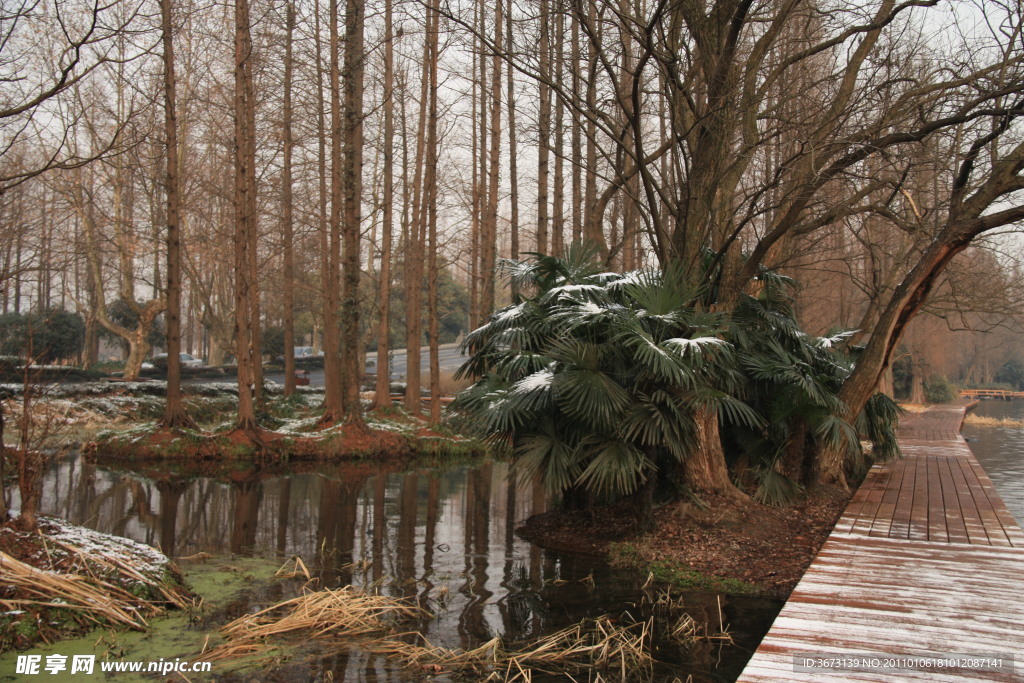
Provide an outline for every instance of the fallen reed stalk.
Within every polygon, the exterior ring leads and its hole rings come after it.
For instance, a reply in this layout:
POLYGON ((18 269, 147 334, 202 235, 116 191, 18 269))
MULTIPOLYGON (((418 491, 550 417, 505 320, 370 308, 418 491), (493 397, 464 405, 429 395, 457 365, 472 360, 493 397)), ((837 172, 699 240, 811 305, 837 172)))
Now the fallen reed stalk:
POLYGON ((651 621, 620 624, 604 616, 568 627, 519 650, 506 650, 497 637, 471 650, 451 649, 407 643, 393 639, 376 644, 373 651, 401 660, 405 665, 430 671, 489 672, 492 678, 497 672, 504 672, 503 680, 530 680, 530 669, 552 673, 589 668, 616 670, 624 680, 633 680, 640 669, 649 669, 654 662, 650 654, 651 621))
POLYGON ((220 633, 227 640, 224 644, 204 654, 204 659, 210 661, 234 658, 265 649, 265 640, 274 637, 283 637, 302 634, 306 638, 337 637, 341 636, 354 638, 388 631, 396 621, 417 617, 423 613, 421 609, 407 601, 368 593, 352 586, 334 590, 328 589, 305 592, 301 595, 274 605, 258 612, 240 617, 221 628, 220 633))
POLYGON ((97 625, 118 625, 143 631, 147 626, 145 615, 153 615, 162 611, 162 607, 152 602, 144 600, 109 582, 94 576, 84 576, 77 574, 61 574, 41 570, 20 561, 0 550, 0 584, 13 588, 12 593, 17 597, 0 599, 0 605, 9 610, 32 608, 57 608, 75 611, 84 619, 97 625))

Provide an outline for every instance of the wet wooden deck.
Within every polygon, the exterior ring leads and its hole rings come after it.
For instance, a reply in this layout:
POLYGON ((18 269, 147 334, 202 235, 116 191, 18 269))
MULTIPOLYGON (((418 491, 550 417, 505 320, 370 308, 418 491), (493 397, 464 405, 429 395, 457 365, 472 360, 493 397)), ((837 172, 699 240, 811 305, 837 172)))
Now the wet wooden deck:
POLYGON ((811 681, 834 680, 867 681, 1024 681, 1024 611, 1019 598, 1024 585, 1024 532, 1013 518, 959 433, 965 405, 932 407, 927 413, 905 416, 898 435, 905 458, 874 467, 851 501, 844 514, 741 675, 740 681, 811 681), (966 657, 1003 659, 998 665, 962 660, 966 657), (929 658, 948 658, 942 662, 928 662, 929 658))

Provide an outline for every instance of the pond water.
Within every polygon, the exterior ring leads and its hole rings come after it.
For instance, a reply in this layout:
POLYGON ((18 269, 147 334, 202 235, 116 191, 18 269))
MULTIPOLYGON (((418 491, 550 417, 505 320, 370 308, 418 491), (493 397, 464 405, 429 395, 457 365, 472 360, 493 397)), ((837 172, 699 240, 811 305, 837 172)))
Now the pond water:
MULTIPOLYGON (((977 459, 991 479, 1018 524, 1024 523, 1024 427, 980 426, 965 424, 962 431, 977 459)), ((1024 400, 988 400, 980 402, 972 411, 982 417, 1007 418, 1024 421, 1024 400)))
MULTIPOLYGON (((504 463, 496 462, 438 470, 386 471, 370 464, 322 465, 317 472, 270 476, 241 471, 231 481, 116 472, 89 464, 74 454, 57 462, 45 480, 42 512, 106 532, 122 535, 159 547, 173 557, 232 554, 285 560, 296 554, 317 573, 326 587, 381 581, 383 593, 425 600, 436 615, 417 626, 431 644, 451 648, 472 648, 498 635, 510 643, 530 642, 586 618, 604 615, 643 620, 655 614, 655 633, 665 633, 681 614, 664 615, 644 604, 643 576, 609 567, 596 559, 557 554, 540 549, 514 535, 515 525, 547 508, 544 491, 534 484, 517 485, 504 463)), ((722 618, 735 643, 705 642, 687 647, 656 637, 655 656, 659 661, 650 680, 734 681, 782 606, 777 600, 721 597, 722 618)), ((261 671, 259 680, 410 680, 408 673, 386 659, 357 651, 321 649, 307 651, 273 671, 261 671)), ((686 594, 683 611, 717 632, 720 618, 717 595, 686 594)), ((255 590, 232 610, 237 613, 255 610, 282 594, 255 590)))

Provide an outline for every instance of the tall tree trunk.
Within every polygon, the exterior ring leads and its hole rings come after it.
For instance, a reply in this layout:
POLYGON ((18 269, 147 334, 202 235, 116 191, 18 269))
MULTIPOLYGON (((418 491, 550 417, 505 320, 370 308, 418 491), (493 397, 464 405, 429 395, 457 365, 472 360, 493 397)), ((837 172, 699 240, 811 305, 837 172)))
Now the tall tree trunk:
POLYGON ((173 39, 172 0, 161 0, 162 38, 163 43, 166 165, 167 232, 166 236, 167 280, 166 337, 168 359, 166 401, 161 425, 166 428, 187 427, 195 426, 185 411, 182 399, 180 354, 181 346, 181 262, 178 154, 176 102, 176 83, 173 39))
POLYGON ((404 404, 406 410, 417 415, 423 410, 420 394, 421 384, 422 293, 426 223, 424 206, 426 202, 422 186, 426 127, 428 115, 430 45, 428 32, 424 39, 418 130, 414 163, 413 198, 405 255, 406 331, 406 389, 404 404))
MULTIPOLYGON (((583 239, 599 246, 601 260, 606 260, 608 256, 608 248, 603 237, 603 211, 607 198, 599 204, 597 188, 598 161, 597 146, 597 125, 592 116, 587 119, 586 132, 586 160, 584 202, 586 213, 583 231, 583 239)), ((597 111, 597 89, 598 67, 597 50, 592 42, 588 42, 586 103, 589 111, 597 111)), ((590 26, 597 26, 596 3, 587 3, 587 21, 590 26)))
POLYGON ((292 160, 294 143, 292 129, 293 108, 292 103, 293 57, 293 42, 296 19, 294 0, 286 0, 286 25, 284 67, 284 97, 282 117, 283 156, 282 163, 282 225, 284 282, 283 287, 283 309, 285 387, 284 392, 286 396, 292 395, 296 389, 294 293, 295 284, 293 232, 293 209, 292 160))
MULTIPOLYGON (((321 10, 319 0, 314 1, 314 41, 317 82, 317 140, 318 198, 317 229, 320 257, 320 281, 319 300, 324 331, 331 322, 337 328, 336 311, 336 302, 332 303, 329 281, 332 265, 332 243, 328 220, 327 134, 323 77, 324 73, 321 57, 324 53, 321 41, 321 10)), ((335 383, 331 385, 331 377, 337 375, 337 357, 330 354, 327 348, 328 340, 326 330, 321 333, 322 341, 317 339, 314 327, 312 345, 316 348, 322 348, 324 353, 325 386, 324 419, 325 423, 332 423, 340 406, 340 387, 335 383), (326 398, 328 387, 333 390, 331 403, 326 398)))
POLYGON ((490 315, 495 307, 495 279, 498 197, 500 174, 501 129, 501 57, 504 28, 502 13, 504 3, 500 0, 494 4, 494 52, 491 70, 490 164, 488 172, 488 192, 484 227, 481 238, 481 296, 480 315, 482 319, 490 315))
POLYGON ((248 71, 251 66, 251 44, 248 0, 235 0, 235 13, 234 126, 235 182, 234 194, 235 338, 239 394, 238 429, 250 433, 257 432, 255 409, 255 375, 253 366, 253 309, 254 283, 250 282, 252 237, 254 216, 250 215, 251 206, 250 195, 254 187, 255 158, 249 155, 254 148, 250 145, 249 112, 253 99, 251 88, 252 81, 248 71))
POLYGON ((538 145, 538 163, 537 230, 537 251, 541 253, 549 253, 549 224, 548 205, 549 175, 549 145, 551 122, 551 91, 549 86, 550 78, 550 0, 540 0, 539 80, 538 145))
POLYGON ((394 187, 394 40, 391 0, 385 0, 384 18, 385 24, 384 53, 384 91, 383 95, 384 121, 383 162, 383 215, 381 261, 379 286, 380 306, 377 340, 377 371, 374 407, 390 406, 390 368, 389 364, 390 336, 391 243, 393 227, 394 187))
MULTIPOLYGON (((520 250, 519 224, 517 157, 516 122, 516 109, 514 99, 514 69, 510 68, 506 69, 507 75, 508 132, 509 148, 510 219, 510 259, 518 259, 520 250)), ((506 11, 507 51, 511 53, 514 47, 512 11, 513 13, 513 0, 508 0, 508 5, 506 11)))
POLYGON ((484 9, 482 0, 474 3, 473 25, 478 35, 475 39, 472 60, 473 81, 471 85, 471 189, 469 277, 470 299, 469 324, 470 329, 476 329, 481 323, 480 306, 481 297, 480 258, 481 233, 484 211, 484 162, 485 137, 483 129, 486 108, 483 89, 485 54, 482 37, 485 33, 483 26, 484 9))
MULTIPOLYGON (((582 169, 583 161, 582 138, 583 123, 578 110, 574 107, 571 112, 572 197, 572 242, 581 242, 583 234, 583 202, 582 169)), ((572 93, 580 93, 581 81, 581 76, 580 72, 581 64, 579 19, 574 11, 570 16, 571 26, 570 34, 571 52, 570 56, 572 93)))
MULTIPOLYGON (((555 112, 554 135, 554 165, 551 233, 551 253, 556 256, 562 256, 564 249, 564 229, 565 225, 564 194, 564 121, 565 107, 562 99, 556 97, 554 104, 555 112)), ((554 73, 553 80, 560 90, 564 84, 563 74, 564 68, 564 12, 558 11, 556 15, 556 22, 552 44, 554 73)))
POLYGON ((342 186, 342 155, 341 68, 339 58, 341 44, 338 28, 339 17, 338 0, 329 0, 329 39, 330 69, 329 73, 331 170, 330 175, 330 224, 328 244, 328 267, 323 282, 325 288, 324 331, 325 400, 322 424, 333 424, 341 420, 344 414, 343 362, 341 356, 341 346, 339 320, 340 311, 339 306, 341 255, 341 229, 343 201, 342 186))
POLYGON ((343 408, 347 424, 361 423, 359 388, 362 374, 360 364, 361 357, 359 288, 361 271, 360 266, 360 243, 362 216, 363 121, 364 67, 364 32, 365 10, 364 0, 347 0, 345 48, 345 103, 344 112, 345 140, 344 171, 342 181, 344 189, 343 204, 345 210, 343 226, 344 244, 344 270, 342 312, 343 326, 342 347, 343 379, 343 408))
MULTIPOLYGON (((441 415, 441 398, 439 358, 438 293, 437 184, 438 142, 437 133, 438 105, 437 101, 439 46, 439 21, 438 0, 433 0, 428 11, 428 32, 426 37, 430 46, 429 68, 430 92, 428 107, 426 177, 425 186, 429 242, 428 249, 428 293, 430 346, 429 351, 431 405, 431 422, 438 425, 441 415)), ((496 110, 501 103, 495 103, 496 110)), ((498 164, 495 159, 492 164, 498 164)))

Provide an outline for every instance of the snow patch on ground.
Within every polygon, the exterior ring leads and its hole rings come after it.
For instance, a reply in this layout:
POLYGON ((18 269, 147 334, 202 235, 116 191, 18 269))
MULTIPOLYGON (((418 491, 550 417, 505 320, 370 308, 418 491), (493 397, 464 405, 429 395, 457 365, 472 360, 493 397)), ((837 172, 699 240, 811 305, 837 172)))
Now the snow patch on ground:
POLYGON ((94 555, 120 562, 132 566, 145 576, 152 577, 160 576, 165 570, 170 561, 164 554, 145 544, 126 538, 103 533, 56 518, 40 516, 39 521, 47 530, 46 534, 49 538, 79 550, 88 555, 94 555))

